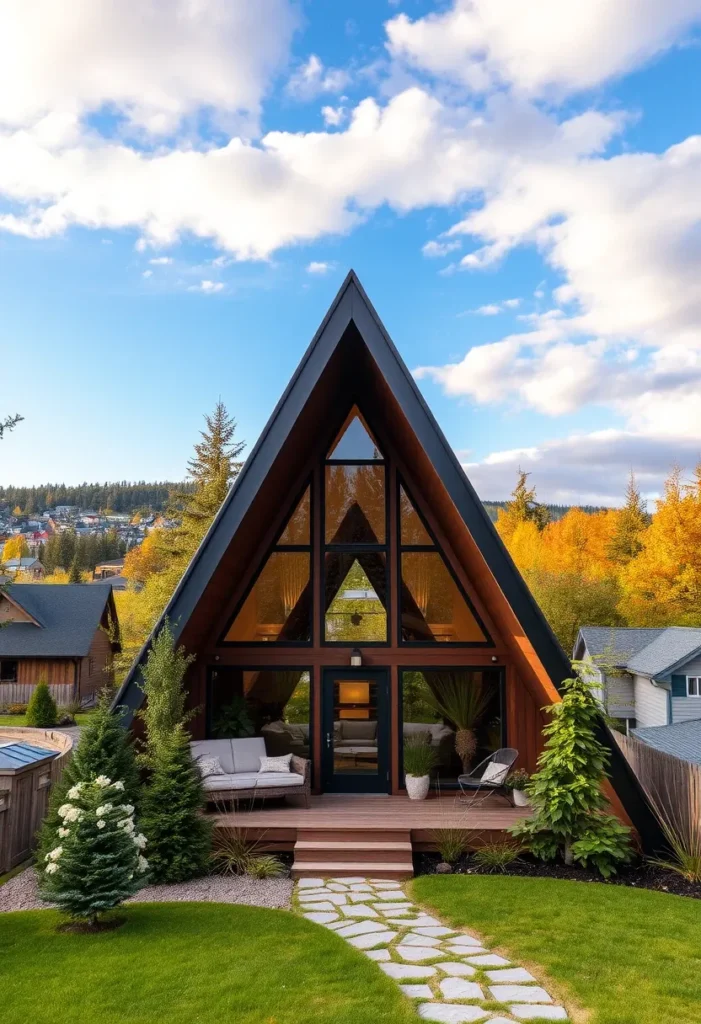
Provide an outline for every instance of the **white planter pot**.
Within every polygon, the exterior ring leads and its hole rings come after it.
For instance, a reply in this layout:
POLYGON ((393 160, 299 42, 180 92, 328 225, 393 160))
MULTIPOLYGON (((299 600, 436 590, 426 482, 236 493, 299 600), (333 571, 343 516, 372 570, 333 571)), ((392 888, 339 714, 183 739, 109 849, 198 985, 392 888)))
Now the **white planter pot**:
POLYGON ((407 792, 410 799, 415 800, 422 800, 426 799, 429 790, 430 782, 430 775, 420 776, 414 776, 406 773, 405 779, 407 792))
POLYGON ((529 797, 525 792, 517 789, 512 790, 513 795, 514 805, 521 807, 525 807, 530 805, 529 797))

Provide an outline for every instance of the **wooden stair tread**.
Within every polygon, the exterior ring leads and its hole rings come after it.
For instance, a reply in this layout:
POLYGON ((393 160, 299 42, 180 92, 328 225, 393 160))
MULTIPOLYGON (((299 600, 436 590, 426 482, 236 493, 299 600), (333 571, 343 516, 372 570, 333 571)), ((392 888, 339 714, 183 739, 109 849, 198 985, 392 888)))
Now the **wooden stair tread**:
POLYGON ((342 850, 357 851, 366 850, 371 853, 378 851, 386 851, 407 852, 411 855, 412 847, 411 842, 381 842, 354 840, 348 842, 342 841, 297 840, 294 850, 317 850, 321 851, 332 850, 342 850))
POLYGON ((302 873, 322 877, 328 876, 339 877, 345 874, 352 875, 361 875, 371 877, 409 877, 413 875, 413 866, 411 862, 398 862, 400 863, 359 861, 347 862, 313 862, 294 863, 292 871, 293 876, 300 877, 302 873))

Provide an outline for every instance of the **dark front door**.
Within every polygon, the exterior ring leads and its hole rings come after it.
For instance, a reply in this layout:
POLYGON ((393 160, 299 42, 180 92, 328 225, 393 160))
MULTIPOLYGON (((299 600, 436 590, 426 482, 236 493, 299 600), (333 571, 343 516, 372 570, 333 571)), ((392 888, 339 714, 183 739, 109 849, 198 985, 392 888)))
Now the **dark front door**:
POLYGON ((324 792, 369 793, 388 793, 390 788, 389 769, 389 724, 390 718, 388 672, 384 669, 325 669, 323 677, 322 712, 322 784, 324 792))

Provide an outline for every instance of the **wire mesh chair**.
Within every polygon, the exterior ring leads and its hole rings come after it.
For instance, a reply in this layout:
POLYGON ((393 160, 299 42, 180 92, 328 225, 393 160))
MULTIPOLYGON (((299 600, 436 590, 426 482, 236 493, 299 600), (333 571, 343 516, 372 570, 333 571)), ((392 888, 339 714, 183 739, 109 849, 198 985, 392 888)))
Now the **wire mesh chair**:
MULTIPOLYGON (((467 803, 472 806, 487 799, 490 793, 501 790, 507 795, 509 791, 504 784, 509 773, 518 756, 518 751, 514 748, 500 748, 494 752, 477 765, 470 774, 463 774, 457 777, 461 792, 460 801, 467 803), (490 765, 496 768, 490 769, 490 765)), ((512 803, 514 798, 509 797, 512 803)))

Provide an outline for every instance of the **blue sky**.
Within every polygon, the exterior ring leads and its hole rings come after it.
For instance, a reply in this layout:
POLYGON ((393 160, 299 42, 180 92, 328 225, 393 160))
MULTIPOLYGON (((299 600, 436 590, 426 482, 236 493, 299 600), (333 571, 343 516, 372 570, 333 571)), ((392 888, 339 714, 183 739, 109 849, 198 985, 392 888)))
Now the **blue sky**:
POLYGON ((452 0, 446 3, 366 1, 347 6, 317 2, 204 0, 200 4, 123 1, 118 19, 107 0, 59 16, 49 0, 39 0, 37 17, 12 5, 0 46, 0 329, 5 371, 0 411, 26 417, 0 446, 0 480, 7 485, 62 480, 181 478, 204 414, 220 395, 252 445, 350 266, 355 269, 483 498, 507 497, 519 466, 529 470, 541 496, 552 501, 617 503, 631 469, 652 499, 674 461, 690 470, 701 457, 701 299, 701 146, 698 99, 701 94, 701 0, 615 0, 578 11, 550 0, 452 0))

